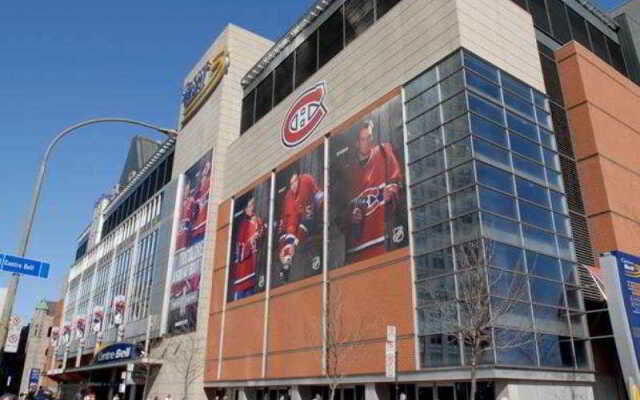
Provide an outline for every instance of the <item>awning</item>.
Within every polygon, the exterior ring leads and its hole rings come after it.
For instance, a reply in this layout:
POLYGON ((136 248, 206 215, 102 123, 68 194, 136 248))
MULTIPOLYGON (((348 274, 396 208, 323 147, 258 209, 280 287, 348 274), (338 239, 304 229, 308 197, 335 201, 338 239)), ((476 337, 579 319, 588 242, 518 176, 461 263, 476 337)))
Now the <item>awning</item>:
POLYGON ((100 370, 125 367, 129 364, 134 364, 134 367, 153 366, 160 366, 164 363, 161 359, 143 358, 139 358, 134 360, 125 360, 108 363, 96 364, 88 365, 75 368, 59 369, 51 370, 47 371, 47 376, 55 381, 69 382, 70 381, 80 381, 86 378, 88 374, 93 371, 100 370))

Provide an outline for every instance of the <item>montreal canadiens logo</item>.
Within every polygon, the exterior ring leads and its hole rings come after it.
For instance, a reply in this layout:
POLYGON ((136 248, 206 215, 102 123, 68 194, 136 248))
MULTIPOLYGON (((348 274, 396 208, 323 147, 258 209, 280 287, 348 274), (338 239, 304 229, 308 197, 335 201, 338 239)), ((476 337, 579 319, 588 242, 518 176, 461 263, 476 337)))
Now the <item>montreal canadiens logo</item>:
POLYGON ((318 83, 300 95, 288 111, 282 126, 281 138, 284 145, 288 147, 294 147, 298 145, 308 138, 314 131, 327 114, 327 110, 324 104, 323 104, 326 92, 326 86, 324 81, 318 83))

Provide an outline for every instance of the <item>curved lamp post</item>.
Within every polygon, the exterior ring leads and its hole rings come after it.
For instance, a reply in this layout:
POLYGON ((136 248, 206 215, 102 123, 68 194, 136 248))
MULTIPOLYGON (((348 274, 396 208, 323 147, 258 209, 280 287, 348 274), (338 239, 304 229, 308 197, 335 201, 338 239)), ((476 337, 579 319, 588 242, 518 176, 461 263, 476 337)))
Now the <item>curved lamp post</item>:
MULTIPOLYGON (((33 223, 39 201, 42 186, 47 169, 47 165, 51 152, 59 141, 69 134, 78 129, 90 125, 108 122, 123 123, 140 126, 152 129, 171 137, 175 137, 179 134, 176 130, 164 128, 143 122, 124 118, 97 118, 84 121, 71 126, 58 133, 50 143, 46 150, 42 159, 38 175, 33 191, 31 208, 26 220, 23 236, 18 249, 18 256, 23 257, 25 256, 30 242, 33 223)), ((8 321, 14 306, 16 292, 19 280, 19 274, 13 273, 8 284, 5 302, 4 310, 0 310, 0 359, 1 361, 8 329, 8 321)))

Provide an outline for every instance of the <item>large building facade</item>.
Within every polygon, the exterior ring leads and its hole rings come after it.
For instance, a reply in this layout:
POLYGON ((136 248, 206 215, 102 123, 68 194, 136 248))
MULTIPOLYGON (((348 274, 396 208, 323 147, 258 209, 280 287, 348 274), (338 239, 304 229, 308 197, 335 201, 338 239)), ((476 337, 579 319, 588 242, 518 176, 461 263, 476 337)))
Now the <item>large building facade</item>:
POLYGON ((283 37, 274 43, 229 24, 185 78, 178 137, 159 144, 137 141, 130 151, 117 191, 97 203, 95 218, 79 242, 76 261, 69 271, 55 365, 49 372, 68 392, 88 390, 105 399, 124 388, 127 399, 163 397, 257 400, 328 398, 337 383, 336 400, 382 400, 398 398, 425 400, 467 400, 471 374, 476 375, 481 398, 520 399, 549 398, 621 399, 627 395, 611 332, 607 330, 606 300, 594 283, 599 253, 618 249, 639 254, 634 238, 638 220, 632 200, 637 188, 616 185, 634 181, 635 106, 638 87, 632 82, 637 62, 622 28, 585 0, 318 0, 283 37), (478 339, 470 339, 469 327, 475 324, 478 339), (612 140, 611 127, 622 136, 612 140))

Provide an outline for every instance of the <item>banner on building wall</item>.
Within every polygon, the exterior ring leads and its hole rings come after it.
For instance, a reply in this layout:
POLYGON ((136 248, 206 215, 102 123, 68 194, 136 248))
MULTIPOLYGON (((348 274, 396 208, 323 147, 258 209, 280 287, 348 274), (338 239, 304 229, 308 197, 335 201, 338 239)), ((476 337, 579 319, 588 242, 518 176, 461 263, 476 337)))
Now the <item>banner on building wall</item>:
POLYGON ((64 345, 66 345, 70 343, 71 339, 72 330, 70 325, 64 325, 63 328, 62 341, 64 345))
POLYGON ((271 287, 275 287, 321 273, 322 269, 323 231, 323 213, 325 197, 324 190, 324 145, 320 145, 312 151, 276 173, 274 214, 275 234, 273 241, 271 272, 271 287))
POLYGON ((284 145, 289 148, 298 146, 313 134, 328 112, 324 102, 327 91, 325 82, 321 81, 301 94, 293 103, 289 109, 283 122, 281 130, 281 140, 284 145))
POLYGON ((115 325, 119 325, 123 324, 124 320, 124 314, 126 306, 126 297, 123 295, 118 295, 114 297, 112 308, 113 314, 113 322, 115 325))
POLYGON ((212 151, 211 150, 184 173, 184 184, 180 201, 179 214, 179 224, 176 241, 176 248, 171 279, 168 324, 168 332, 172 334, 190 332, 196 329, 197 321, 197 313, 203 255, 208 213, 210 188, 212 184, 212 151))
POLYGON ((11 316, 9 320, 9 324, 6 341, 5 342, 4 351, 8 353, 15 353, 17 352, 20 339, 20 335, 23 323, 23 319, 18 316, 11 316))
POLYGON ((269 209, 271 186, 271 181, 269 178, 235 200, 232 225, 231 254, 228 290, 228 302, 248 297, 266 289, 266 275, 269 222, 269 209))
POLYGON ((51 332, 50 339, 50 343, 53 348, 57 348, 59 346, 60 332, 60 328, 58 327, 52 327, 51 332))
POLYGON ((83 317, 76 317, 74 324, 75 334, 76 332, 76 338, 82 341, 84 340, 86 332, 86 319, 83 317))
POLYGON ((331 136, 329 142, 330 149, 329 208, 330 215, 329 228, 329 268, 335 268, 348 264, 364 260, 408 245, 408 224, 405 179, 404 142, 401 98, 397 96, 358 120, 348 128, 331 136))
POLYGON ((98 333, 102 331, 102 327, 104 319, 104 309, 102 306, 96 305, 93 309, 91 321, 91 328, 92 332, 97 334, 98 333))

